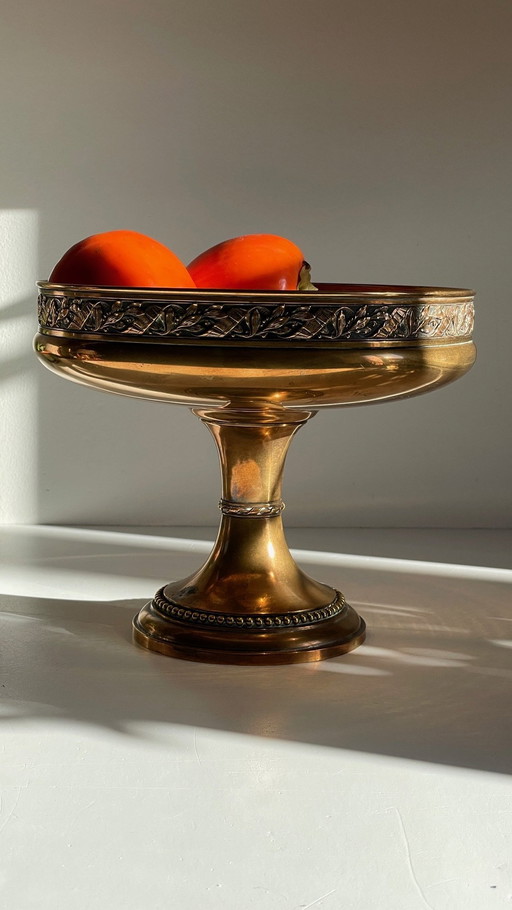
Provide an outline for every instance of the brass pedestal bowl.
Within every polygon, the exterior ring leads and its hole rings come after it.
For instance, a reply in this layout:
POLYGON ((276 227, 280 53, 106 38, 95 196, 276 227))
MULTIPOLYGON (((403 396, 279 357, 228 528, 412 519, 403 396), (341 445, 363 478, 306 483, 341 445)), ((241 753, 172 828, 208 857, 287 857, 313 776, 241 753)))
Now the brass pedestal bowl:
POLYGON ((35 340, 36 352, 47 367, 72 381, 119 394, 186 405, 209 427, 218 447, 222 473, 221 521, 216 543, 206 562, 193 576, 166 584, 134 619, 134 639, 142 646, 175 657, 222 663, 271 664, 318 660, 347 652, 364 641, 365 624, 340 592, 305 575, 294 562, 285 540, 282 522, 281 480, 285 456, 294 433, 320 408, 381 402, 426 392, 460 377, 472 366, 475 354, 471 338, 473 323, 473 292, 440 288, 319 285, 316 292, 241 292, 197 290, 127 289, 57 285, 40 281, 39 313, 40 331, 35 340))

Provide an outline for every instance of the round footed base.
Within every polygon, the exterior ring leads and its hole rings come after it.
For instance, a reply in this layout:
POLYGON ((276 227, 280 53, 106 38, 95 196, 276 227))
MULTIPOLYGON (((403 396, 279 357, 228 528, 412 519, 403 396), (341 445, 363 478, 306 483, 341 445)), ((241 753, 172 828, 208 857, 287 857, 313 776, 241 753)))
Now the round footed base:
POLYGON ((265 628, 265 615, 262 628, 219 627, 211 622, 211 628, 204 628, 165 616, 157 609, 153 600, 143 607, 133 620, 133 637, 135 642, 141 646, 168 656, 189 660, 222 664, 261 665, 287 664, 316 661, 337 656, 352 650, 362 644, 365 638, 365 623, 355 610, 343 601, 343 609, 334 615, 307 623, 302 616, 300 626, 290 624, 280 628, 273 622, 271 629, 265 628))

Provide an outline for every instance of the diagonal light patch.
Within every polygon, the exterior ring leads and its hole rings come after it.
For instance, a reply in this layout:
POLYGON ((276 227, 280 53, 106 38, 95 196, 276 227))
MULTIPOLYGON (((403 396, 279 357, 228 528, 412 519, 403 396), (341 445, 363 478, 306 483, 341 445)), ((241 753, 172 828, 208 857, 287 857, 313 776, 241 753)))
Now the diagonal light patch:
POLYGON ((37 474, 36 403, 37 363, 32 354, 32 339, 35 332, 35 282, 37 273, 38 214, 32 210, 2 210, 0 214, 0 480, 0 524, 36 521, 36 480, 37 474))

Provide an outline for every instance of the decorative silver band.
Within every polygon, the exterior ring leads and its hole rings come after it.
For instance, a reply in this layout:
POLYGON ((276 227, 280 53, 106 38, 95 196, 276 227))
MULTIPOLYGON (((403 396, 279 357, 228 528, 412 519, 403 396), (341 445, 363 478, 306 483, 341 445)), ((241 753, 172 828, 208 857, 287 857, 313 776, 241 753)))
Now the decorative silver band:
POLYGON ((308 625, 341 615, 347 608, 346 600, 341 592, 336 591, 336 597, 328 605, 308 611, 300 611, 275 614, 248 614, 244 615, 202 611, 204 610, 187 608, 175 603, 166 597, 162 588, 156 594, 151 604, 157 612, 178 622, 205 628, 216 628, 225 627, 255 631, 280 629, 308 625))
POLYGON ((250 503, 242 503, 221 499, 219 503, 219 508, 224 515, 242 518, 267 518, 277 516, 284 510, 285 506, 283 501, 260 502, 250 503))
POLYGON ((303 300, 298 303, 229 302, 221 298, 214 302, 187 300, 185 292, 182 299, 145 299, 138 297, 83 297, 41 293, 38 300, 39 323, 43 330, 112 337, 136 338, 142 336, 156 340, 184 340, 305 342, 315 340, 321 342, 354 342, 428 340, 449 340, 470 337, 473 329, 474 311, 472 299, 467 297, 439 302, 418 302, 379 300, 377 295, 367 302, 355 301, 321 303, 321 294, 312 304, 303 300))

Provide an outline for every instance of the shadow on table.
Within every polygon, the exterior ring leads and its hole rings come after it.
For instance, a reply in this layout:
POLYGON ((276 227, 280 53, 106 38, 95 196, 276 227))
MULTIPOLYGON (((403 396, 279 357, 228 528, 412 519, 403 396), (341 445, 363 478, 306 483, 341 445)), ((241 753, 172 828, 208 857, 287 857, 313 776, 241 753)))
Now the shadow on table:
POLYGON ((352 604, 365 616, 369 631, 366 645, 346 656, 317 663, 268 668, 217 666, 169 659, 137 648, 131 643, 130 620, 143 601, 136 599, 110 602, 57 600, 13 595, 2 597, 0 663, 1 718, 7 720, 46 717, 86 722, 134 735, 143 735, 143 727, 132 733, 133 723, 156 722, 197 726, 505 773, 512 772, 512 733, 510 715, 512 688, 512 611, 509 585, 501 581, 408 572, 406 562, 401 572, 372 568, 370 560, 365 568, 325 566, 310 572, 328 583, 339 582, 341 573, 352 604))

